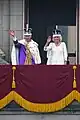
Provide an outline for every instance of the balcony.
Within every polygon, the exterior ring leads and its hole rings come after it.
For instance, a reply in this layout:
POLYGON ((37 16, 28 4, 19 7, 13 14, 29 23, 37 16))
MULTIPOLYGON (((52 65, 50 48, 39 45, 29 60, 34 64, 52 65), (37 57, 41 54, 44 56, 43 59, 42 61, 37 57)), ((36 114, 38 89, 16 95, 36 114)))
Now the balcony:
POLYGON ((0 67, 0 91, 0 107, 1 111, 0 114, 27 114, 31 115, 36 114, 60 114, 58 115, 65 114, 80 114, 80 105, 79 101, 80 95, 80 79, 79 81, 80 76, 79 72, 80 70, 80 66, 65 65, 63 66, 50 66, 44 65, 20 66, 2 65, 0 67))

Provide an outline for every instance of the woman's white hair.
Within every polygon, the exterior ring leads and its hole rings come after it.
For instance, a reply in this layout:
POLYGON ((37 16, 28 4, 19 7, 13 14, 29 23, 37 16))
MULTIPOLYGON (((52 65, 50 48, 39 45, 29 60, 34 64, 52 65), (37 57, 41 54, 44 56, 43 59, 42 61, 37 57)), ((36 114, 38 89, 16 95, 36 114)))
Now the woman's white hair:
POLYGON ((53 42, 55 37, 60 37, 60 41, 62 41, 62 37, 61 34, 53 34, 53 42))

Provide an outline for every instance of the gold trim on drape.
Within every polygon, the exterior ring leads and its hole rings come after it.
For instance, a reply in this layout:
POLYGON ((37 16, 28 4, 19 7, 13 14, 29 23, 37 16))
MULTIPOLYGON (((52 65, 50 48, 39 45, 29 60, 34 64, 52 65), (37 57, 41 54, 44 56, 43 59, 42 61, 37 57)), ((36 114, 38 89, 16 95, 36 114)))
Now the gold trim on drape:
POLYGON ((10 103, 13 99, 13 97, 14 91, 11 91, 10 93, 0 100, 0 109, 1 109, 10 103))
POLYGON ((78 100, 76 101, 80 102, 80 93, 78 91, 74 90, 70 93, 64 98, 60 100, 53 103, 45 103, 47 104, 43 103, 42 104, 38 103, 33 103, 29 101, 24 99, 24 98, 14 91, 12 91, 2 99, 0 101, 0 109, 1 109, 11 102, 12 101, 14 100, 15 102, 25 109, 29 111, 36 112, 55 112, 64 108, 68 106, 73 100, 78 100))
MULTIPOLYGON (((43 104, 29 102, 29 101, 24 99, 23 97, 18 94, 19 93, 14 92, 14 101, 25 109, 30 111, 37 112, 54 112, 62 109, 69 105, 74 99, 75 97, 76 99, 76 92, 78 94, 76 91, 77 90, 74 90, 70 93, 64 98, 60 100, 53 103, 46 103, 48 104, 43 103, 45 104, 41 103, 43 104)), ((79 96, 80 96, 79 94, 78 97, 79 96)))

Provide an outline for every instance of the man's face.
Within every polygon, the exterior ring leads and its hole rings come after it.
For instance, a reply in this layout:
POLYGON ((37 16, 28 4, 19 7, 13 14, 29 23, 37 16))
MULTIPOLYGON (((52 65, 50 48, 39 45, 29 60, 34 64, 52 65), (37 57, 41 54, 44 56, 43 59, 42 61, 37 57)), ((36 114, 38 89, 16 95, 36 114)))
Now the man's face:
POLYGON ((30 42, 31 41, 31 37, 33 36, 29 35, 25 35, 24 38, 27 42, 30 42))

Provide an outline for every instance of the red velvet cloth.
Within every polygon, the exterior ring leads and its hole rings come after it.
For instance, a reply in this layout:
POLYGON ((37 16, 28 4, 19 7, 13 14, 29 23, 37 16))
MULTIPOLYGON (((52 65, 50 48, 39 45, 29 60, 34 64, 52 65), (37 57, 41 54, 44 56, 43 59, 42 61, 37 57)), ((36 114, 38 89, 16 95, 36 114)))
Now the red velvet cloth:
POLYGON ((12 66, 8 65, 0 65, 0 100, 10 93, 12 89, 11 87, 12 83, 12 66))
POLYGON ((54 66, 38 65, 29 66, 31 65, 27 66, 17 66, 17 68, 15 72, 16 83, 16 87, 15 91, 20 95, 27 100, 32 102, 35 103, 50 103, 61 100, 62 99, 70 93, 73 89, 73 79, 74 79, 73 75, 73 71, 72 66, 65 66, 67 65, 61 66, 54 66))
MULTIPOLYGON (((15 75, 14 73, 15 77, 16 87, 15 89, 12 89, 12 83, 13 77, 12 66, 8 65, 0 65, 0 99, 4 98, 5 96, 13 90, 16 92, 25 99, 34 103, 50 103, 58 101, 62 99, 74 90, 73 87, 73 83, 74 77, 73 72, 74 74, 73 67, 74 66, 65 66, 67 65, 61 66, 56 66, 38 65, 32 65, 26 66, 24 65, 20 66, 16 66, 15 75)), ((80 72, 80 66, 77 66, 76 73, 77 88, 76 88, 80 93, 80 75, 79 70, 80 72)))
POLYGON ((76 88, 79 93, 80 93, 80 65, 78 65, 76 71, 76 80, 77 88, 76 88))

